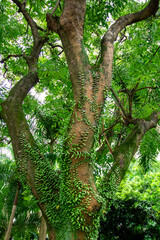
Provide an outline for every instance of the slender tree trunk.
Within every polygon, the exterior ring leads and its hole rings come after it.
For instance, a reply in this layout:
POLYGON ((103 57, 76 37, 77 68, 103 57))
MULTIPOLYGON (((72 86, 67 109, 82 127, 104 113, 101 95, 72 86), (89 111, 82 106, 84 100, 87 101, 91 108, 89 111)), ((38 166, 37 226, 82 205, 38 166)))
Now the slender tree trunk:
POLYGON ((11 214, 7 230, 5 236, 4 240, 9 240, 11 232, 13 221, 13 220, 15 216, 17 204, 18 197, 19 191, 19 183, 17 186, 17 189, 13 205, 11 214))
POLYGON ((39 236, 39 240, 46 240, 47 227, 46 222, 42 214, 40 227, 39 236))
MULTIPOLYGON (((39 240, 46 240, 47 228, 47 224, 44 217, 43 218, 43 214, 41 217, 41 221, 39 235, 39 240)), ((49 239, 51 240, 56 239, 55 236, 55 231, 53 230, 49 232, 49 239)), ((48 153, 52 154, 53 152, 53 146, 54 140, 51 140, 50 145, 50 152, 48 153)), ((53 165, 52 161, 51 164, 53 165)))

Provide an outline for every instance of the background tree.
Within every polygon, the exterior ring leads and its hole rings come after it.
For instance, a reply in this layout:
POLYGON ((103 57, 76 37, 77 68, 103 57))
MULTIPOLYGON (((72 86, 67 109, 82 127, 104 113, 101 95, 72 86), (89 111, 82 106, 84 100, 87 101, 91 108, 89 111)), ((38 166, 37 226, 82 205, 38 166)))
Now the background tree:
MULTIPOLYGON (((107 206, 113 198, 117 188, 124 176, 134 155, 138 149, 141 141, 146 132, 157 126, 159 119, 159 102, 153 106, 153 100, 159 96, 157 70, 156 65, 151 67, 146 74, 142 72, 145 68, 140 68, 135 60, 132 65, 129 58, 132 52, 136 57, 137 52, 133 52, 129 47, 145 24, 147 28, 145 36, 148 36, 149 42, 146 49, 150 54, 147 64, 151 63, 159 48, 155 33, 154 42, 150 41, 150 29, 154 29, 148 21, 133 30, 126 30, 127 26, 146 19, 156 14, 159 4, 159 0, 151 0, 147 5, 142 7, 134 1, 129 2, 126 6, 120 2, 66 0, 56 3, 48 0, 39 2, 14 0, 2 2, 1 6, 3 30, 1 34, 1 49, 2 57, 1 61, 4 65, 4 76, 10 81, 11 89, 7 96, 2 93, 1 102, 1 119, 6 123, 11 140, 21 182, 29 185, 33 194, 36 198, 39 206, 47 223, 50 239, 96 239, 99 219, 102 210, 103 198, 107 199, 107 206), (31 126, 34 122, 26 121, 29 117, 27 112, 29 108, 25 109, 28 94, 29 99, 34 99, 27 93, 38 83, 48 96, 45 107, 42 107, 43 111, 50 111, 52 118, 58 118, 58 132, 54 119, 51 128, 55 129, 46 133, 54 134, 51 139, 56 139, 54 147, 56 157, 55 166, 44 154, 46 144, 36 141, 36 134, 31 126), (102 155, 103 160, 99 163, 106 166, 101 181, 96 184, 93 173, 96 159, 98 163, 102 155), (112 88, 111 83, 113 55, 113 46, 120 32, 119 44, 128 38, 127 44, 128 50, 123 52, 123 44, 116 51, 114 62, 114 70, 112 88), (118 20, 108 28, 109 14, 118 20), (139 111, 145 108, 145 98, 149 102, 147 111, 139 111), (111 154, 108 158, 108 148, 111 154), (89 35, 92 40, 90 45, 89 35), (66 54, 62 56, 62 50, 66 54), (111 95, 107 92, 111 89, 111 95), (145 74, 144 78, 140 77, 145 74), (119 13, 115 12, 119 9, 119 13)), ((142 51, 137 59, 139 62, 143 58, 142 51)), ((32 106, 30 111, 34 112, 32 106)))
POLYGON ((119 190, 117 191, 117 195, 118 199, 124 200, 128 200, 134 198, 135 198, 140 201, 141 200, 148 202, 156 212, 157 216, 159 216, 160 210, 159 203, 160 203, 159 199, 160 195, 159 188, 159 180, 160 176, 159 171, 159 160, 158 162, 153 164, 152 168, 146 173, 144 171, 142 167, 137 166, 137 163, 133 164, 130 171, 128 173, 122 182, 121 182, 119 190))
MULTIPOLYGON (((144 165, 141 165, 141 159, 133 161, 130 167, 121 183, 116 195, 116 198, 113 202, 109 211, 104 213, 101 220, 100 229, 99 239, 113 239, 143 239, 147 240, 152 239, 158 240, 160 232, 160 210, 159 205, 160 201, 159 190, 159 161, 153 162, 153 156, 151 153, 150 163, 147 168, 147 173, 146 170, 146 163, 144 165)), ((143 140, 145 140, 148 138, 147 134, 143 140)), ((155 145, 158 143, 156 142, 151 145, 155 145)), ((153 128, 153 133, 155 133, 153 128)), ((143 147, 143 142, 141 147, 143 147)))
POLYGON ((156 215, 156 213, 148 202, 144 201, 142 201, 132 198, 133 199, 123 200, 116 200, 109 211, 108 212, 105 217, 101 222, 100 235, 99 239, 102 240, 112 240, 116 239, 133 240, 135 239, 140 240, 147 240, 151 239, 158 240, 160 232, 159 218, 156 215))
POLYGON ((7 156, 1 156, 0 175, 0 184, 1 188, 0 193, 0 238, 3 239, 10 239, 13 237, 17 239, 29 239, 37 236, 38 240, 38 230, 40 227, 40 221, 38 212, 39 210, 37 207, 36 202, 32 195, 31 195, 29 191, 22 189, 22 187, 19 187, 17 183, 18 181, 15 164, 14 165, 13 160, 7 158, 7 156))

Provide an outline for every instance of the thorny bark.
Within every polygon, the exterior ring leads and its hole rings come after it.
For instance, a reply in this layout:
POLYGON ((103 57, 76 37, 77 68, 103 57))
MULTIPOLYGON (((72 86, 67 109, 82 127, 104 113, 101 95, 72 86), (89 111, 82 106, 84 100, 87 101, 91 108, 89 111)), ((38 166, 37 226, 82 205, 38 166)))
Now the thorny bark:
MULTIPOLYGON (((54 17, 48 13, 46 17, 48 29, 59 34, 67 60, 68 65, 73 88, 74 99, 76 103, 72 117, 72 122, 69 133, 69 138, 75 134, 75 138, 69 144, 70 153, 71 155, 73 146, 79 143, 82 133, 87 132, 86 144, 78 152, 89 152, 93 146, 94 132, 97 127, 99 117, 105 100, 104 95, 104 91, 110 88, 112 71, 113 49, 113 45, 120 31, 127 26, 136 22, 141 21, 155 14, 158 9, 159 0, 151 0, 149 4, 142 11, 121 17, 112 25, 104 36, 101 43, 101 56, 99 68, 96 74, 100 79, 95 84, 88 58, 83 45, 83 32, 86 4, 86 0, 65 0, 63 12, 60 18, 54 17), (80 84, 80 77, 84 76, 83 81, 84 81, 83 92, 80 84), (94 101, 96 108, 96 113, 91 110, 94 101), (83 109, 79 108, 79 104, 83 99, 83 109), (94 91, 95 85, 97 88, 97 92, 94 91), (85 123, 87 118, 89 124, 85 123)), ((16 0, 12 0, 19 8, 19 12, 21 12, 31 28, 34 41, 33 48, 30 56, 23 55, 29 67, 29 73, 18 82, 12 89, 7 99, 2 105, 2 111, 1 115, 7 124, 12 141, 13 148, 16 159, 23 159, 23 149, 20 142, 20 136, 22 132, 32 147, 37 146, 31 134, 22 110, 22 102, 32 87, 39 82, 37 71, 37 64, 40 52, 47 38, 40 38, 38 30, 39 28, 35 22, 28 13, 23 2, 16 0)), ((150 120, 140 120, 134 121, 135 128, 123 143, 114 150, 113 154, 115 162, 110 172, 105 179, 104 185, 107 184, 114 169, 118 167, 119 174, 117 182, 120 182, 126 171, 133 156, 134 155, 143 136, 150 128, 155 127, 158 121, 158 113, 153 113, 150 120)), ((92 170, 89 163, 85 161, 78 166, 78 178, 85 184, 89 184, 89 179, 93 189, 98 195, 92 175, 92 170)), ((33 193, 37 199, 40 199, 35 183, 35 173, 36 165, 28 158, 27 165, 27 178, 33 193)), ((91 201, 87 208, 88 213, 100 211, 100 204, 95 197, 91 194, 91 201)), ((71 168, 70 172, 71 176, 75 165, 79 162, 85 160, 85 156, 71 158, 71 168)), ((55 234, 52 227, 48 223, 48 229, 50 233, 50 239, 55 239, 55 234)), ((82 231, 79 231, 75 239, 84 239, 86 234, 82 231)), ((38 203, 41 209, 47 222, 49 222, 45 213, 45 204, 38 203)), ((92 220, 88 214, 87 222, 92 224, 92 220)))

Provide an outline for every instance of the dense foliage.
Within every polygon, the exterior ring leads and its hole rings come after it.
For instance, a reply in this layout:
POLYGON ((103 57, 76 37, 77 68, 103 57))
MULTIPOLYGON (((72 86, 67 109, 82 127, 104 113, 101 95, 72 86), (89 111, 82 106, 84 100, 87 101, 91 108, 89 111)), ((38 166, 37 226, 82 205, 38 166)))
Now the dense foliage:
POLYGON ((146 168, 138 163, 138 161, 134 161, 131 166, 125 177, 122 181, 116 195, 116 200, 114 200, 111 207, 109 211, 104 213, 101 223, 99 239, 120 239, 127 240, 132 239, 143 240, 141 239, 149 240, 153 239, 158 240, 160 233, 160 192, 159 183, 160 179, 159 168, 159 160, 157 163, 153 162, 146 174, 145 172, 146 168))
POLYGON ((113 240, 117 239, 124 240, 157 240, 159 239, 160 231, 160 226, 159 222, 160 218, 157 217, 156 212, 148 202, 144 201, 137 201, 137 199, 131 199, 127 200, 118 200, 114 202, 110 209, 101 223, 100 234, 100 240, 113 240))

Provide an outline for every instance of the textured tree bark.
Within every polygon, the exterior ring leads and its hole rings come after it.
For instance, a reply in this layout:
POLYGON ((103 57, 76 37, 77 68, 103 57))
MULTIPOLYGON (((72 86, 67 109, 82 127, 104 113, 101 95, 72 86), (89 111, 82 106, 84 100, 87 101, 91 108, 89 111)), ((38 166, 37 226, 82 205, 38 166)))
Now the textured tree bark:
POLYGON ((11 229, 12 231, 13 220, 15 216, 17 205, 19 190, 19 183, 17 186, 17 191, 16 192, 14 201, 11 214, 7 230, 5 236, 4 240, 9 240, 10 239, 11 229))

